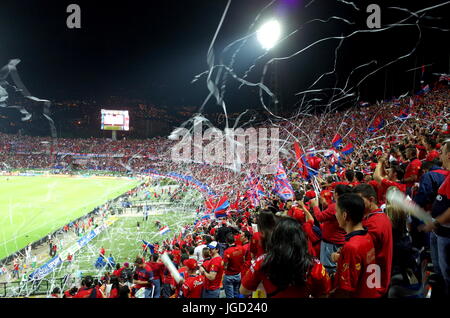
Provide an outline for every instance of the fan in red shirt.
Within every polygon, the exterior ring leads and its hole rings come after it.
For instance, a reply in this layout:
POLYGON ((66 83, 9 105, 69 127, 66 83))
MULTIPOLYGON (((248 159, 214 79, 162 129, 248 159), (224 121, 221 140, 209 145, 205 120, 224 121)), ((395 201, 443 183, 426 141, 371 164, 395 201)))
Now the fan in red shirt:
POLYGON ((380 266, 381 276, 381 287, 377 289, 379 297, 384 296, 387 292, 390 284, 393 258, 393 242, 392 223, 388 216, 379 209, 377 203, 376 193, 370 185, 363 184, 358 186, 353 190, 363 198, 365 205, 365 210, 362 224, 368 231, 372 239, 375 249, 375 263, 380 266))
POLYGON ((218 252, 219 252, 218 244, 215 240, 208 245, 208 247, 211 251, 211 259, 205 266, 205 261, 200 268, 200 273, 206 277, 206 282, 204 291, 203 298, 219 298, 221 284, 224 272, 224 268, 223 261, 218 252))
POLYGON ((369 278, 372 273, 371 268, 375 263, 375 249, 371 237, 363 226, 362 221, 365 209, 365 205, 364 201, 358 194, 348 193, 338 197, 336 216, 340 226, 348 233, 345 238, 345 243, 338 253, 333 253, 332 259, 338 263, 334 282, 336 288, 332 296, 335 297, 364 298, 375 298, 379 297, 377 289, 369 284, 369 278))
POLYGON ((276 221, 275 217, 273 213, 269 211, 262 211, 257 215, 257 220, 258 232, 254 233, 250 242, 250 252, 253 260, 264 254, 265 250, 265 245, 264 241, 266 237, 269 237, 271 232, 276 225, 276 221))
POLYGON ((288 200, 286 204, 286 209, 288 209, 287 214, 289 216, 295 219, 300 223, 304 223, 305 221, 305 215, 304 210, 296 206, 293 206, 293 202, 292 200, 288 200))
POLYGON ((181 260, 181 252, 180 247, 178 243, 176 243, 172 252, 171 253, 173 256, 173 262, 177 265, 179 265, 181 260))
POLYGON ((119 298, 119 292, 120 286, 118 277, 114 276, 112 278, 111 276, 110 282, 112 286, 109 294, 109 298, 119 298))
POLYGON ((116 269, 114 270, 112 275, 118 277, 122 276, 121 275, 121 271, 122 273, 123 267, 122 269, 119 263, 116 264, 116 269))
POLYGON ((184 261, 184 265, 186 266, 188 270, 185 278, 181 288, 182 297, 187 298, 202 298, 202 294, 205 283, 205 277, 201 275, 196 275, 197 268, 197 261, 194 259, 189 259, 184 261))
POLYGON ((383 156, 379 161, 376 169, 374 173, 374 180, 378 182, 378 189, 377 198, 380 203, 384 203, 387 190, 389 187, 394 186, 398 188, 402 192, 406 193, 407 187, 405 184, 401 184, 399 180, 403 179, 404 174, 404 170, 399 166, 391 163, 391 167, 386 172, 386 156, 383 156))
POLYGON ((161 293, 162 279, 162 278, 164 274, 164 269, 165 267, 163 263, 159 262, 158 263, 159 255, 157 254, 152 254, 150 257, 150 261, 147 263, 150 267, 152 271, 153 275, 153 277, 152 282, 155 288, 153 298, 160 298, 161 293))
POLYGON ((416 158, 417 154, 417 153, 416 149, 411 147, 412 148, 407 148, 406 152, 406 156, 409 161, 410 159, 410 162, 407 167, 404 175, 404 179, 403 180, 406 185, 407 188, 411 188, 414 184, 416 181, 418 183, 420 170, 422 163, 419 159, 416 158))
POLYGON ((100 250, 100 255, 104 256, 105 254, 105 250, 102 246, 100 250))
POLYGON ((253 235, 248 231, 244 231, 244 233, 241 237, 243 254, 244 254, 244 262, 242 266, 241 276, 241 280, 244 277, 248 269, 250 268, 251 264, 251 260, 252 260, 249 246, 251 245, 249 243, 253 235))
POLYGON ((433 138, 429 137, 427 138, 423 138, 422 141, 427 151, 428 152, 426 156, 425 161, 434 161, 435 159, 439 159, 440 155, 440 153, 436 150, 437 146, 437 144, 435 140, 433 138))
POLYGON ((224 252, 223 258, 225 273, 223 285, 225 292, 227 298, 238 298, 239 294, 239 288, 241 280, 240 274, 245 260, 244 257, 244 249, 240 246, 236 246, 233 234, 232 233, 228 233, 226 240, 229 247, 224 252))
MULTIPOLYGON (((314 215, 317 221, 321 223, 322 237, 320 256, 320 261, 330 274, 334 273, 336 269, 336 263, 331 260, 331 254, 339 249, 344 243, 345 233, 340 226, 336 218, 336 204, 330 201, 328 192, 322 191, 325 192, 321 199, 322 206, 327 208, 323 211, 320 211, 317 201, 313 201, 312 204, 314 211, 314 215)), ((340 196, 351 191, 351 187, 344 185, 336 185, 334 196, 335 200, 340 196)))
POLYGON ((308 254, 308 246, 307 239, 298 222, 291 218, 281 218, 275 227, 268 243, 267 253, 258 258, 255 263, 246 274, 242 281, 240 293, 244 295, 249 295, 258 288, 261 282, 268 298, 307 298, 311 296, 316 297, 326 296, 329 292, 331 287, 331 281, 325 269, 318 260, 308 254))
POLYGON ((72 298, 103 298, 102 294, 98 289, 93 286, 93 278, 90 276, 86 276, 82 281, 82 286, 78 291, 76 295, 72 298))
POLYGON ((134 286, 132 292, 133 296, 134 295, 136 291, 142 288, 146 288, 145 294, 145 298, 149 298, 150 291, 151 291, 153 275, 152 270, 148 265, 144 263, 143 259, 141 257, 137 257, 135 261, 135 265, 136 267, 133 280, 134 286))

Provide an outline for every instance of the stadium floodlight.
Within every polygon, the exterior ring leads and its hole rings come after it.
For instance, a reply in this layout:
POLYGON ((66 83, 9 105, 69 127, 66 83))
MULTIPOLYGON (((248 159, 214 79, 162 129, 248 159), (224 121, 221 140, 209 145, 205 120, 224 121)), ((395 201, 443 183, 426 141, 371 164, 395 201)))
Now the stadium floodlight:
POLYGON ((279 22, 277 20, 273 19, 265 23, 261 26, 257 32, 257 38, 261 45, 265 50, 269 50, 273 48, 278 42, 280 38, 281 34, 281 26, 279 22))

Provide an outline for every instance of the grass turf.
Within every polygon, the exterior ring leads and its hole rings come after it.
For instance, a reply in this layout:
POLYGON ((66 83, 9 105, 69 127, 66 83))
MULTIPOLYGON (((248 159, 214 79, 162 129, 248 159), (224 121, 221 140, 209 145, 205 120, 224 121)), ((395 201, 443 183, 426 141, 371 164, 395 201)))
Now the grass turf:
POLYGON ((96 207, 124 193, 139 184, 139 180, 112 178, 102 178, 92 177, 88 178, 78 177, 0 177, 0 259, 12 254, 25 247, 30 243, 36 241, 91 211, 96 207))
POLYGON ((65 263, 62 267, 51 275, 54 277, 62 277, 66 274, 81 275, 91 274, 96 276, 104 273, 108 269, 96 270, 94 264, 99 254, 100 248, 104 246, 106 253, 106 257, 112 254, 116 262, 122 264, 125 262, 132 264, 137 256, 143 254, 142 247, 143 243, 142 240, 152 243, 157 242, 161 244, 165 239, 171 239, 180 232, 183 225, 191 223, 195 220, 195 210, 175 210, 172 205, 163 215, 150 215, 146 222, 142 216, 136 217, 120 217, 116 222, 103 232, 75 255, 72 264, 65 263), (159 220, 163 225, 168 225, 171 231, 164 235, 160 235, 155 225, 155 220, 159 220), (140 223, 139 232, 137 228, 137 222, 140 223))

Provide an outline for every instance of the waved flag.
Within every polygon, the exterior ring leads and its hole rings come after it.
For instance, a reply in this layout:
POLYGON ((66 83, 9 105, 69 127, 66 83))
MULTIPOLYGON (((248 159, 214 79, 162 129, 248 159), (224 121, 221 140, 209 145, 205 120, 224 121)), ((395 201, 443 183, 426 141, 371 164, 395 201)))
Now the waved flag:
POLYGON ((332 144, 335 149, 336 149, 343 143, 342 136, 341 138, 340 134, 336 134, 332 140, 332 144))
POLYGON ((299 166, 300 173, 303 178, 307 178, 309 174, 308 175, 308 170, 307 163, 305 162, 303 153, 298 142, 294 142, 294 148, 296 156, 297 164, 298 168, 299 166))
POLYGON ((352 143, 349 144, 343 148, 341 152, 343 153, 341 154, 348 155, 354 152, 354 147, 352 143))
POLYGON ((288 179, 285 171, 283 166, 281 162, 279 162, 278 169, 274 179, 275 179, 275 183, 274 192, 284 201, 290 200, 294 198, 294 191, 288 179))
POLYGON ((225 194, 217 202, 213 202, 211 199, 213 198, 208 199, 205 203, 206 208, 209 214, 213 214, 213 212, 216 218, 222 217, 226 217, 226 212, 227 210, 230 206, 230 201, 229 203, 228 198, 225 194))
POLYGON ((383 128, 385 123, 384 119, 382 119, 379 115, 373 122, 371 126, 368 129, 369 132, 375 132, 383 128))
POLYGON ((169 232, 170 232, 170 230, 168 226, 163 226, 165 227, 160 228, 158 233, 160 234, 158 235, 163 235, 169 232))
POLYGON ((154 245, 153 245, 149 243, 144 240, 142 240, 143 244, 150 250, 151 254, 154 254, 154 245))

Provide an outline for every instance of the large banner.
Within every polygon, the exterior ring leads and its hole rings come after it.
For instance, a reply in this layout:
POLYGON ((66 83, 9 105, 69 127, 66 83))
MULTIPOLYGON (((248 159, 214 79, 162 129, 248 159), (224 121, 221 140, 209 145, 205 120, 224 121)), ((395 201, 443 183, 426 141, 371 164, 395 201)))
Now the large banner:
POLYGON ((43 278, 52 272, 66 260, 69 254, 73 255, 85 246, 97 236, 104 230, 111 225, 118 219, 114 216, 107 219, 103 224, 92 230, 88 234, 84 236, 75 243, 68 248, 62 251, 52 259, 40 267, 29 275, 29 280, 39 280, 43 278))
POLYGON ((29 275, 29 279, 32 280, 39 280, 43 278, 55 270, 58 266, 62 264, 59 254, 45 264, 29 275))

